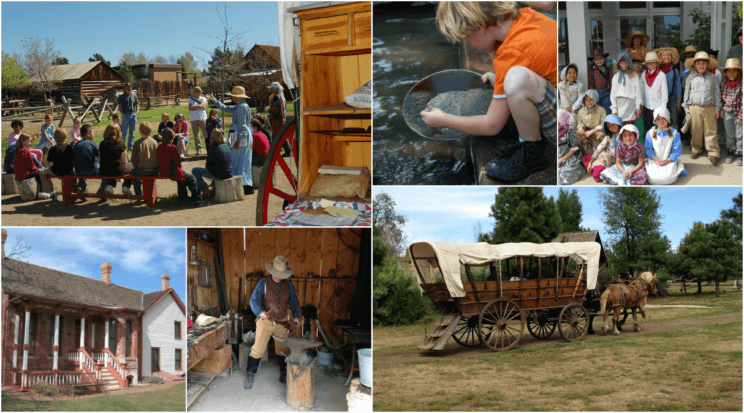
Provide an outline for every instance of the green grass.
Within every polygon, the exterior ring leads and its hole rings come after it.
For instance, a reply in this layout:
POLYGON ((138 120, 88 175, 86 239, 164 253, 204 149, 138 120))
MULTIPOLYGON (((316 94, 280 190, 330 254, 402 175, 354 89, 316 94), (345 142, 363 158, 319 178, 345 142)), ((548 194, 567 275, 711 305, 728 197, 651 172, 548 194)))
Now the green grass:
POLYGON ((72 400, 56 401, 35 401, 24 400, 4 395, 2 397, 2 411, 185 411, 185 383, 180 383, 168 389, 130 394, 116 394, 94 397, 82 397, 72 400))

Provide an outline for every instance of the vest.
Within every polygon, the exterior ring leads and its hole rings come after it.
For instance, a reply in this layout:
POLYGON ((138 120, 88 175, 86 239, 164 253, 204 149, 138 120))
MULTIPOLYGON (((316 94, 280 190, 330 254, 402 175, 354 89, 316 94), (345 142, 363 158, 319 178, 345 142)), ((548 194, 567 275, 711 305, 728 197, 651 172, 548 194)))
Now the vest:
POLYGON ((272 309, 270 304, 273 304, 279 310, 278 315, 274 310, 269 314, 269 318, 273 320, 287 320, 287 310, 290 291, 289 288, 289 281, 285 280, 280 281, 280 287, 278 291, 271 277, 270 276, 265 279, 265 293, 261 304, 263 309, 267 312, 272 309))

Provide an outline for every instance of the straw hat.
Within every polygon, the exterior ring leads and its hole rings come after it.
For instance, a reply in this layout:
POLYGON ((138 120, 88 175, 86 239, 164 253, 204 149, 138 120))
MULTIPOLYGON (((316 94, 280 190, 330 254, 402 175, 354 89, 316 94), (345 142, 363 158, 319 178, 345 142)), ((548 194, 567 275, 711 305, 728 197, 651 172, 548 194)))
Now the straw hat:
POLYGON ((661 56, 661 52, 666 52, 664 51, 671 53, 672 57, 672 63, 673 65, 677 65, 680 59, 679 53, 677 49, 673 47, 665 47, 654 50, 654 52, 659 56, 661 56))
POLYGON ((738 59, 734 58, 731 58, 726 60, 725 66, 723 69, 724 73, 726 69, 737 69, 741 71, 742 69, 741 65, 738 59))
POLYGON ((603 52, 599 49, 594 49, 592 55, 588 56, 588 60, 591 61, 596 57, 602 57, 606 59, 609 55, 609 53, 601 53, 603 52))
POLYGON ((642 46, 646 47, 650 39, 650 36, 643 34, 638 31, 634 31, 631 35, 627 37, 624 41, 627 47, 631 47, 633 44, 633 38, 636 36, 641 36, 641 42, 642 46))
POLYGON ((685 57, 689 56, 691 57, 695 55, 696 52, 697 54, 697 49, 692 45, 688 45, 682 54, 685 57))
POLYGON ((660 63, 660 61, 656 52, 648 52, 646 55, 645 59, 644 64, 653 63, 660 63))
POLYGON ((707 70, 711 70, 718 67, 718 62, 713 58, 709 57, 706 52, 700 51, 695 54, 693 58, 688 59, 685 63, 685 67, 690 70, 694 72, 694 63, 699 60, 703 60, 707 61, 708 65, 707 66, 707 70))
POLYGON ((236 86, 232 88, 232 93, 224 93, 228 96, 230 96, 238 98, 250 99, 250 97, 245 94, 245 89, 240 86, 236 86))
POLYGON ((265 265, 266 269, 275 277, 281 279, 288 279, 292 274, 291 268, 287 265, 285 256, 275 256, 273 262, 265 265))

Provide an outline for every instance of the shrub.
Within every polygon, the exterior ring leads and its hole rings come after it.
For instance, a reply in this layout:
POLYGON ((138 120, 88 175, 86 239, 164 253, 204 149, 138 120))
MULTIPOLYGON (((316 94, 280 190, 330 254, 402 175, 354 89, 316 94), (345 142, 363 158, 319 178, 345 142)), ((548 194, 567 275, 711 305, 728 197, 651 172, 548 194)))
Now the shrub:
POLYGON ((373 292, 375 320, 383 325, 408 324, 415 322, 423 317, 426 311, 426 300, 421 294, 417 283, 401 269, 392 255, 387 255, 377 261, 382 263, 374 267, 374 288, 373 292))
POLYGON ((34 393, 44 397, 55 397, 60 395, 60 388, 56 386, 43 382, 36 384, 33 388, 34 393))

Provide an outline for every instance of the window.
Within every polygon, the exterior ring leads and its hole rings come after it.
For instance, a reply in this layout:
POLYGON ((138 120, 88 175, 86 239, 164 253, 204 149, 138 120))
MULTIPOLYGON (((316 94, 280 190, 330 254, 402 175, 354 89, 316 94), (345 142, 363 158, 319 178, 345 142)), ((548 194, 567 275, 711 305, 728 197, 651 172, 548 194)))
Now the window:
POLYGON ((653 2, 653 7, 656 8, 680 8, 681 6, 681 2, 653 2))
POLYGON ((680 38, 681 19, 678 15, 676 16, 653 16, 653 27, 654 31, 652 39, 654 47, 657 48, 668 46, 673 46, 673 42, 678 42, 680 38))
POLYGON ((568 30, 567 29, 567 17, 560 17, 559 20, 560 24, 559 25, 558 44, 559 54, 559 66, 563 67, 568 64, 569 60, 568 30))
POLYGON ((647 3, 645 2, 620 2, 619 4, 619 8, 622 9, 646 9, 647 7, 647 3))
MULTIPOLYGON (((620 34, 621 48, 624 49, 627 47, 624 42, 624 39, 631 35, 633 33, 638 31, 644 34, 648 34, 646 27, 647 23, 647 19, 644 15, 644 17, 625 17, 620 19, 620 34)), ((654 50, 650 41, 646 46, 651 50, 654 50)))
POLYGON ((112 354, 116 355, 117 342, 116 333, 117 323, 116 319, 112 319, 109 323, 109 348, 112 353, 112 354))
POLYGON ((158 348, 153 347, 151 353, 151 368, 152 372, 156 372, 160 371, 160 349, 158 348))
POLYGON ((177 321, 175 321, 174 324, 175 333, 174 338, 178 340, 182 339, 181 338, 181 322, 177 321))
POLYGON ((131 321, 127 320, 126 323, 125 347, 125 356, 127 357, 131 357, 131 341, 132 329, 132 325, 131 321))
POLYGON ((182 350, 180 349, 175 349, 175 370, 182 370, 182 350))
POLYGON ((600 20, 591 17, 589 21, 590 25, 590 37, 591 35, 590 54, 596 49, 605 50, 604 43, 604 39, 603 22, 600 20))
POLYGON ((589 10, 602 10, 602 3, 601 1, 599 2, 588 2, 587 5, 589 10))
POLYGON ((36 339, 35 341, 36 329, 36 313, 30 313, 29 322, 29 343, 28 341, 29 346, 28 355, 34 355, 35 351, 35 345, 36 339))

